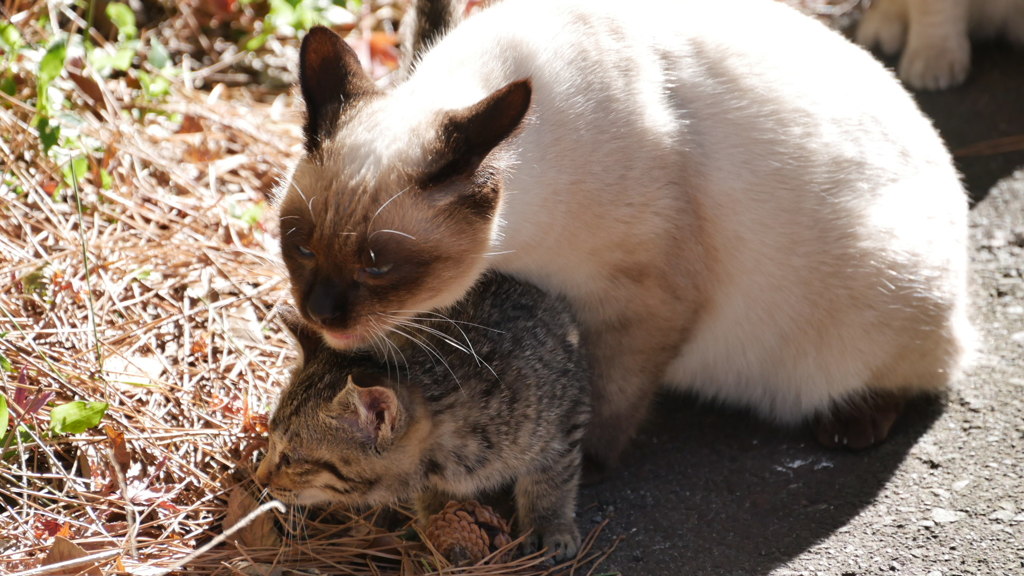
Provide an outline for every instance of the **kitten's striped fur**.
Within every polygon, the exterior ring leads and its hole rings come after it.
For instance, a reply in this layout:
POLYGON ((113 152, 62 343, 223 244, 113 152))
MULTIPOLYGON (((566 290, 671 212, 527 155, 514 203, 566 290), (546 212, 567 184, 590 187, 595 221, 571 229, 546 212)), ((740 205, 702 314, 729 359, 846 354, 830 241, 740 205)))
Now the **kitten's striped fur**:
POLYGON ((452 499, 469 499, 513 483, 519 530, 532 532, 527 549, 545 547, 559 559, 574 555, 580 540, 573 518, 581 457, 581 442, 589 416, 588 378, 580 351, 579 335, 566 302, 507 277, 489 273, 463 300, 440 313, 420 315, 393 326, 387 340, 380 340, 375 353, 338 351, 323 344, 321 338, 295 318, 289 320, 304 354, 270 422, 270 449, 256 477, 282 499, 300 504, 340 502, 352 505, 372 505, 416 498, 422 519, 452 499))

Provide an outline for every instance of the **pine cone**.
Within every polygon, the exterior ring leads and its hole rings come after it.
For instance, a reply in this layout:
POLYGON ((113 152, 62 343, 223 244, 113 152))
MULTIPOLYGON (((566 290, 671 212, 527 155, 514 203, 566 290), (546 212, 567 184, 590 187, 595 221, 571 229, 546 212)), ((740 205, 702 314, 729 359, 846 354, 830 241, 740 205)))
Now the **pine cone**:
POLYGON ((508 545, 511 541, 508 523, 490 508, 475 501, 458 502, 450 501, 442 511, 429 517, 425 532, 425 536, 442 555, 454 564, 459 565, 475 564, 490 554, 508 545))

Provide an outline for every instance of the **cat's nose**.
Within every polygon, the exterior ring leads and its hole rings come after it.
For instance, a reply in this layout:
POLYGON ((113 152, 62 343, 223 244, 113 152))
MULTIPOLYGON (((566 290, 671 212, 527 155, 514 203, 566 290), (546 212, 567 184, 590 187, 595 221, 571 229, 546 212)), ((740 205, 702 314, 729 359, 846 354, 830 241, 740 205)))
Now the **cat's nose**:
POLYGON ((315 280, 307 294, 305 308, 308 317, 315 322, 325 326, 338 326, 346 321, 348 313, 345 292, 336 282, 329 278, 315 280))

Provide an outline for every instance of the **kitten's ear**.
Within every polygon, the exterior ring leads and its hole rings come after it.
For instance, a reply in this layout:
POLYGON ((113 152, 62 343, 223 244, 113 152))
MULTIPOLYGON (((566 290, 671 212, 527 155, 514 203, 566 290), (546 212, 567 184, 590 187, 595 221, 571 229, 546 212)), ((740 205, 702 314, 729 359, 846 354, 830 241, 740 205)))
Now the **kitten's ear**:
POLYGON ((508 84, 477 103, 466 108, 446 113, 441 123, 442 148, 439 165, 431 170, 425 182, 426 186, 439 184, 453 177, 472 173, 495 147, 512 134, 521 123, 529 108, 532 95, 532 85, 530 79, 523 79, 508 84))
POLYGON ((306 359, 310 358, 323 344, 322 338, 307 322, 303 320, 299 312, 293 307, 286 305, 282 305, 277 308, 278 314, 285 326, 299 344, 301 353, 300 364, 304 363, 306 359))
POLYGON ((361 387, 356 385, 350 374, 346 386, 334 401, 340 417, 359 432, 370 446, 378 452, 385 450, 393 441, 398 423, 399 409, 398 398, 392 389, 383 386, 361 387))
POLYGON ((377 91, 373 82, 363 70, 356 54, 341 37, 326 27, 316 26, 307 33, 301 44, 299 73, 301 90, 306 106, 306 122, 304 128, 306 150, 310 154, 316 153, 324 142, 335 132, 343 108, 359 98, 377 91))

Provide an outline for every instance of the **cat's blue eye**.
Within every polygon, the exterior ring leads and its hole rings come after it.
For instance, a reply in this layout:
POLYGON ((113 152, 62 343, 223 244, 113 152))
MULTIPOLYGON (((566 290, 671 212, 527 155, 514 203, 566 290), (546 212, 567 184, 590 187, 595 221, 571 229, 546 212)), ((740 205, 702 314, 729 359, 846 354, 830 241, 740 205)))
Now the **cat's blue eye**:
POLYGON ((297 248, 297 251, 300 256, 304 258, 310 258, 315 256, 314 252, 306 246, 299 245, 297 248))
POLYGON ((388 273, 392 268, 392 264, 387 264, 385 265, 377 265, 369 267, 364 268, 363 271, 368 275, 372 277, 380 277, 388 273))

